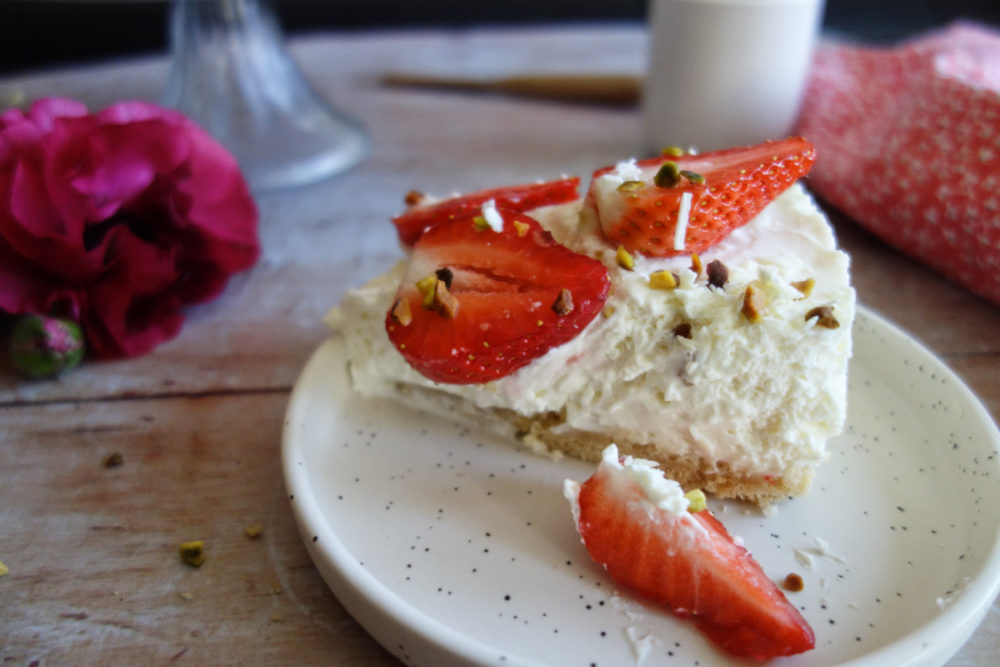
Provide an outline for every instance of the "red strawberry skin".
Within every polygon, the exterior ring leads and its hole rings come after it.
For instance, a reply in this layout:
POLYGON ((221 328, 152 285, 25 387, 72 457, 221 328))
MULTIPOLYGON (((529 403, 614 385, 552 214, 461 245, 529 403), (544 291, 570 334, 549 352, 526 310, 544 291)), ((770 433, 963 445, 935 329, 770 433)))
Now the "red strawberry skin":
POLYGON ((445 220, 430 226, 415 245, 395 301, 406 300, 413 320, 404 325, 392 307, 385 318, 386 329, 392 343, 413 368, 435 382, 462 384, 482 383, 503 377, 578 335, 604 306, 610 284, 607 270, 600 262, 574 252, 561 245, 531 217, 498 208, 505 222, 501 232, 476 227, 472 215, 445 220), (451 273, 449 292, 458 304, 453 317, 423 306, 424 298, 415 286, 416 282, 446 267, 451 273), (571 307, 567 312, 563 290, 569 290, 571 307))
POLYGON ((591 558, 602 564, 615 582, 632 588, 646 598, 668 606, 677 616, 693 618, 700 631, 729 654, 759 660, 795 654, 814 648, 815 641, 811 627, 743 547, 737 546, 721 523, 706 510, 676 514, 649 504, 641 487, 622 472, 604 463, 579 489, 578 529, 591 558))
POLYGON ((578 198, 579 178, 573 177, 549 182, 510 186, 479 191, 443 200, 427 205, 415 205, 393 219, 400 241, 407 246, 413 246, 427 228, 443 221, 460 217, 472 213, 477 215, 482 204, 492 199, 500 207, 517 212, 524 212, 544 206, 569 202, 578 198))
POLYGON ((603 232, 613 245, 622 245, 630 252, 660 257, 704 252, 761 212, 765 206, 809 171, 815 160, 815 151, 809 142, 801 138, 789 138, 749 147, 728 149, 696 155, 663 156, 640 161, 636 164, 648 173, 644 187, 611 194, 623 199, 622 205, 600 207, 595 190, 598 178, 615 168, 606 167, 596 171, 587 198, 588 205, 596 207, 603 232), (667 161, 675 162, 679 170, 691 171, 705 178, 702 184, 682 176, 676 185, 658 186, 652 182, 652 174, 667 161), (686 191, 693 196, 683 249, 673 247, 682 193, 686 191))

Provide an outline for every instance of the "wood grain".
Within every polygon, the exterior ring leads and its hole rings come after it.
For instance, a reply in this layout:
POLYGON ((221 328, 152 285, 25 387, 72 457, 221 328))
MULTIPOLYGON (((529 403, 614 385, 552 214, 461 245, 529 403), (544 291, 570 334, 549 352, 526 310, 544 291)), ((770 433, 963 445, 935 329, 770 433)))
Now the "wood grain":
POLYGON ((283 391, 254 394, 49 404, 31 409, 2 409, 6 460, 0 503, 3 509, 3 560, 11 571, 0 583, 0 625, 3 629, 3 658, 20 665, 43 659, 53 665, 104 660, 125 664, 161 664, 182 659, 190 664, 279 664, 293 654, 303 664, 379 664, 390 659, 344 611, 317 574, 294 526, 278 462, 280 433, 287 396, 283 391), (177 546, 188 540, 204 540, 207 559, 197 569, 181 563, 177 546), (103 464, 109 452, 121 452, 123 464, 109 469, 103 464), (258 538, 247 537, 246 526, 262 528, 258 538))

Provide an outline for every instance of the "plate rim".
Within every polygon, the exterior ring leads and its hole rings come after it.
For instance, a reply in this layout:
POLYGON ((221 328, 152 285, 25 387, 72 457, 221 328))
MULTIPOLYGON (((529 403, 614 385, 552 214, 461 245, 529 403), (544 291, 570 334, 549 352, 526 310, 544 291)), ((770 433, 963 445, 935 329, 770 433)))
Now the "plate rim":
MULTIPOLYGON (((306 382, 320 367, 330 347, 339 344, 334 333, 322 341, 312 353, 295 382, 286 409, 282 432, 281 453, 284 483, 300 535, 315 566, 338 600, 355 620, 390 653, 408 663, 417 649, 441 652, 456 664, 485 665, 503 659, 505 665, 532 664, 529 660, 471 637, 430 616, 401 597, 358 562, 328 524, 315 498, 310 495, 301 498, 299 491, 310 486, 304 467, 298 461, 299 448, 295 436, 295 417, 304 409, 302 396, 308 392, 306 382), (385 620, 404 627, 411 641, 416 642, 401 655, 402 645, 393 645, 382 633, 385 620)), ((857 667, 884 664, 907 665, 944 663, 965 644, 982 621, 1000 591, 1000 526, 998 522, 992 546, 971 581, 980 583, 976 586, 967 586, 935 617, 888 644, 842 664, 857 667), (948 637, 947 641, 927 639, 927 637, 948 637)), ((858 303, 856 308, 857 320, 867 319, 875 330, 908 345, 956 389, 964 407, 970 409, 996 453, 1000 453, 1000 429, 982 401, 956 371, 917 338, 882 315, 858 303)), ((993 465, 1000 471, 999 455, 993 465)))
MULTIPOLYGON (((1000 524, 996 524, 993 544, 973 580, 992 583, 973 588, 967 587, 943 610, 931 620, 879 649, 842 664, 851 667, 860 667, 870 665, 894 664, 899 666, 924 664, 924 658, 936 658, 938 663, 944 663, 962 647, 976 630, 1000 592, 1000 524), (935 634, 952 634, 951 640, 933 652, 932 645, 923 645, 922 637, 935 634), (956 635, 956 628, 962 629, 956 635)), ((916 337, 884 316, 858 303, 857 313, 858 319, 865 318, 890 335, 909 345, 924 357, 920 362, 933 366, 933 371, 947 378, 963 399, 963 407, 970 408, 996 453, 1000 454, 1000 429, 982 401, 955 370, 916 337)), ((1000 468, 1000 461, 994 461, 994 467, 1000 468)))

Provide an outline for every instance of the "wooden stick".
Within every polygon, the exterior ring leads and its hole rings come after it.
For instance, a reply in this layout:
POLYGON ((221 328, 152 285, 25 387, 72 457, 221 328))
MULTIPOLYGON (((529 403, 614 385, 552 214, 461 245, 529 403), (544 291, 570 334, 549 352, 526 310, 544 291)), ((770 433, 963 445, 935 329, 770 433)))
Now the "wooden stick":
POLYGON ((620 106, 631 106, 637 104, 640 94, 641 82, 638 76, 614 74, 530 74, 491 78, 478 78, 444 75, 440 76, 401 72, 392 72, 382 77, 382 84, 390 86, 413 87, 474 92, 495 93, 534 98, 620 106))

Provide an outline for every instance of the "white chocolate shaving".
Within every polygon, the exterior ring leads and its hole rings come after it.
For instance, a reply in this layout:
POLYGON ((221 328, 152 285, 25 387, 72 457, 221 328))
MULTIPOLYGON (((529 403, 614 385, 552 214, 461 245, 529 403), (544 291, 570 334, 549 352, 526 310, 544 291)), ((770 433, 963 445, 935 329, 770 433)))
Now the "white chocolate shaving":
POLYGON ((673 250, 684 250, 686 231, 689 220, 692 201, 692 194, 689 192, 684 192, 681 196, 679 207, 677 224, 675 230, 673 250))
POLYGON ((504 221, 496 207, 495 199, 490 199, 481 205, 482 215, 488 225, 496 232, 502 232, 504 225, 504 221))

